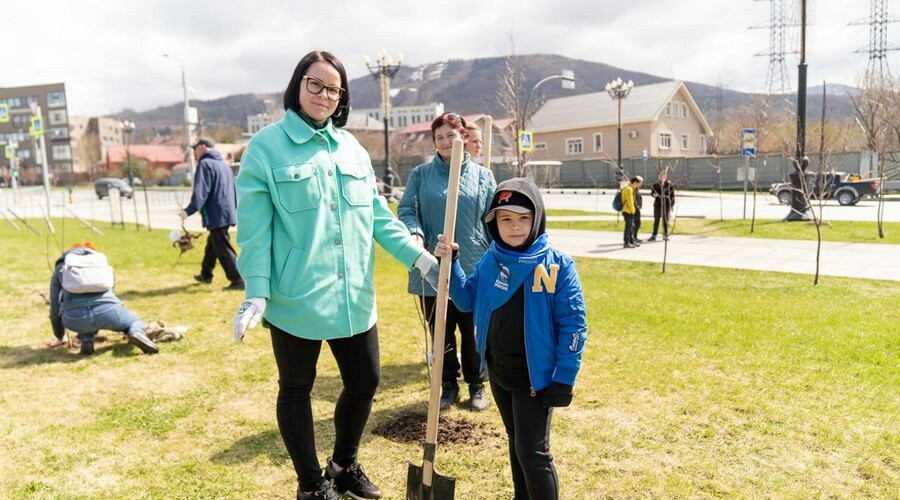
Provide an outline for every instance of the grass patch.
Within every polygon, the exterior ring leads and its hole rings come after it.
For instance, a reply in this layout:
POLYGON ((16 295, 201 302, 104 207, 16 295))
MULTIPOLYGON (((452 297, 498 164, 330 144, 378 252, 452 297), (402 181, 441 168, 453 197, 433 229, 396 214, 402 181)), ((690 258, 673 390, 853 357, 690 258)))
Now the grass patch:
MULTIPOLYGON (((564 498, 758 498, 893 498, 900 487, 900 345, 900 285, 893 282, 831 278, 814 287, 798 275, 671 265, 663 275, 653 263, 577 259, 588 305, 589 338, 573 406, 554 413, 553 449, 564 498)), ((59 247, 52 239, 0 226, 0 249, 7 258, 0 263, 0 299, 6 304, 0 354, 0 498, 294 498, 296 478, 278 431, 274 413, 277 378, 267 331, 256 328, 241 345, 231 342, 231 318, 243 294, 220 290, 227 282, 218 270, 212 286, 194 283, 204 244, 179 259, 163 231, 108 230, 99 238, 72 221, 53 221, 64 244, 93 239, 117 269, 117 293, 145 321, 160 319, 190 328, 183 341, 161 344, 161 354, 148 357, 111 332, 90 359, 68 350, 41 347, 52 334, 42 297, 59 247)), ((406 412, 422 410, 427 402, 427 372, 423 365, 423 331, 407 287, 405 270, 378 249, 376 274, 383 377, 360 453, 367 472, 391 500, 404 497, 407 460, 421 464, 422 450, 417 444, 393 442, 370 432, 406 412)), ((502 425, 494 407, 480 414, 454 407, 448 414, 498 432, 481 445, 439 445, 436 460, 439 473, 457 478, 458 499, 491 499, 512 497, 502 425)), ((342 383, 327 346, 321 354, 313 404, 320 459, 324 462, 333 444, 332 408, 342 383)))

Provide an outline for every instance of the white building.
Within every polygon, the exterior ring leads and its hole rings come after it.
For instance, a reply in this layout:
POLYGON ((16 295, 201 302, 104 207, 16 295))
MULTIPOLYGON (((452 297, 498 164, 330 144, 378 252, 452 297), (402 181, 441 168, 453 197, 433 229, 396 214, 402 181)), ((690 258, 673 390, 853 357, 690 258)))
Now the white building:
MULTIPOLYGON (((390 108, 389 127, 405 128, 420 122, 431 122, 438 116, 444 113, 444 105, 441 103, 431 103, 426 105, 412 106, 399 106, 390 108)), ((383 122, 383 108, 373 108, 354 110, 353 111, 367 115, 378 121, 383 122)))

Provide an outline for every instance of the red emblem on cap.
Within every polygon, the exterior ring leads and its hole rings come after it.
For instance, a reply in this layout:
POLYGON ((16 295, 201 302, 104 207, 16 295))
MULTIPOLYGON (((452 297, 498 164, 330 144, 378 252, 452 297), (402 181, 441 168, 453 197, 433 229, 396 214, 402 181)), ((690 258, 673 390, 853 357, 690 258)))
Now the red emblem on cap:
POLYGON ((499 194, 498 200, 498 204, 501 204, 510 200, 513 193, 512 191, 504 191, 499 194))

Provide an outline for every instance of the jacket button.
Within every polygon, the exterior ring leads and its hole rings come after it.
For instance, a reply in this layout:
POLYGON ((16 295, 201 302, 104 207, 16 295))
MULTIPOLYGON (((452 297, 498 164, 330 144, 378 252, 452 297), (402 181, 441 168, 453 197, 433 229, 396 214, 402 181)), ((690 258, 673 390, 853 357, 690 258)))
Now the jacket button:
POLYGON ((299 174, 300 173, 295 173, 293 176, 293 178, 298 179, 300 177, 299 174))
POLYGON ((344 273, 339 271, 338 276, 339 279, 343 279, 344 277, 344 273))
POLYGON ((337 208, 337 204, 332 202, 331 207, 332 210, 336 210, 337 208))
POLYGON ((333 175, 333 171, 329 170, 328 169, 327 174, 328 176, 332 176, 333 175))
POLYGON ((324 140, 320 140, 319 144, 321 145, 325 145, 325 141, 324 140))
POLYGON ((339 245, 341 244, 341 240, 339 239, 335 239, 334 242, 335 245, 339 245))

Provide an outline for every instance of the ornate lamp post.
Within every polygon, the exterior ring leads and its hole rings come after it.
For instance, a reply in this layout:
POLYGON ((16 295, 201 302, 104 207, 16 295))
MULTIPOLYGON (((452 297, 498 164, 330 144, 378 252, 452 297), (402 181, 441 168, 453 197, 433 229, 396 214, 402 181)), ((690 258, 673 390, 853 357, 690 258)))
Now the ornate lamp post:
POLYGON ((128 182, 132 189, 132 193, 131 197, 133 201, 135 217, 136 228, 139 228, 138 217, 138 211, 136 203, 136 194, 134 188, 134 178, 132 166, 132 160, 130 156, 130 137, 135 128, 135 123, 127 120, 120 123, 125 136, 126 154, 126 159, 128 171, 128 182))
POLYGON ((394 176, 390 163, 389 136, 390 86, 390 80, 399 70, 402 64, 403 57, 402 53, 398 53, 398 58, 396 64, 393 63, 393 59, 382 50, 379 50, 376 55, 375 64, 372 64, 368 56, 364 56, 365 63, 372 76, 380 81, 382 96, 384 135, 385 163, 383 180, 385 185, 386 194, 389 199, 393 197, 392 185, 394 176))
POLYGON ((613 100, 617 102, 617 173, 616 171, 617 179, 620 183, 626 178, 622 162, 622 101, 628 96, 634 85, 632 81, 623 82, 621 78, 618 78, 611 82, 607 83, 605 89, 613 100))

